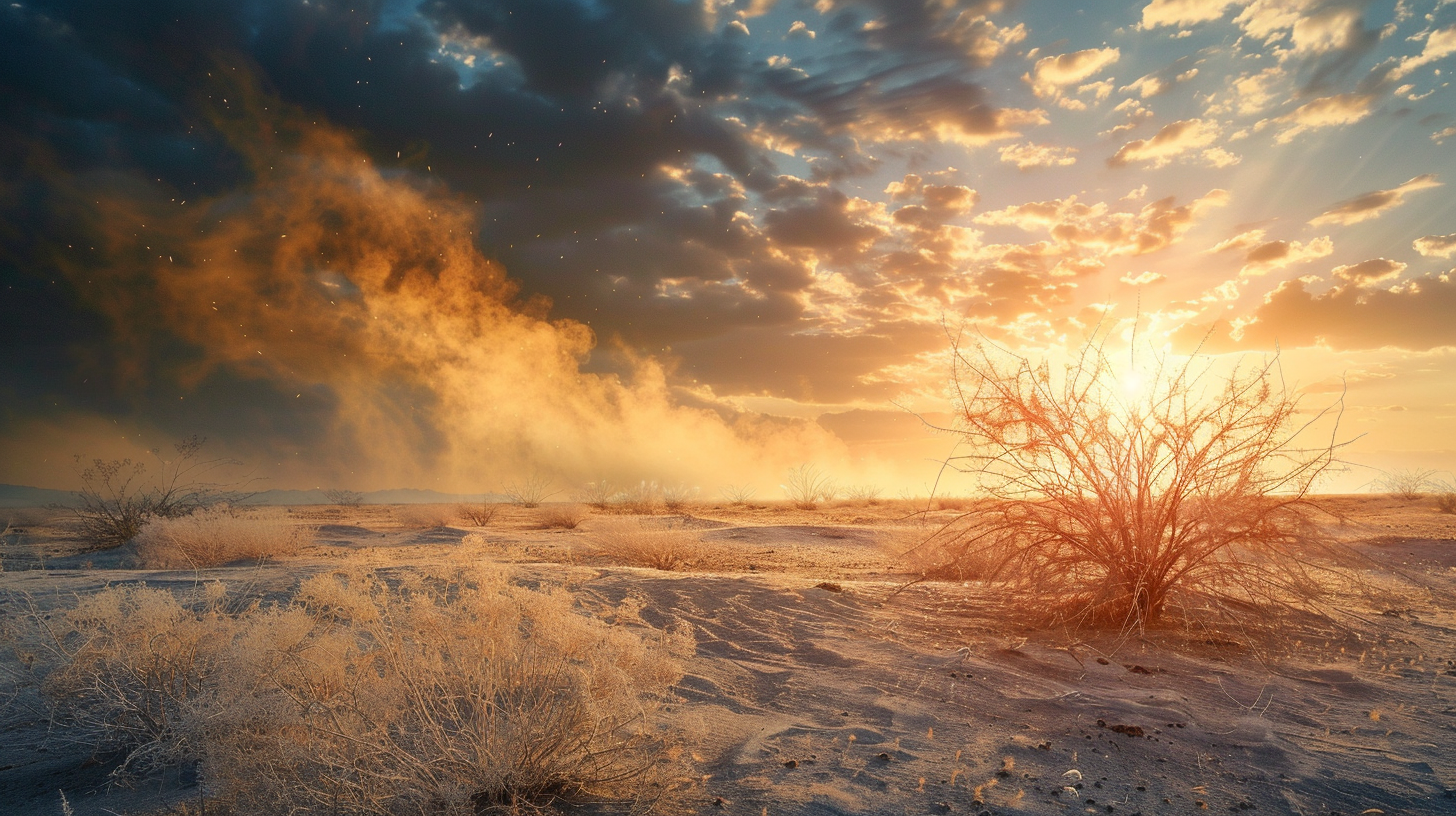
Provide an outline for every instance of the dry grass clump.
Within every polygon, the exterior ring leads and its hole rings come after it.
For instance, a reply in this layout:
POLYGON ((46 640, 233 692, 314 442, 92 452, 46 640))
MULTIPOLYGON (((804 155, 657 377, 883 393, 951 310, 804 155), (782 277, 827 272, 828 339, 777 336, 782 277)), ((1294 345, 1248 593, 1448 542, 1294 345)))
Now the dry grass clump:
POLYGON ((1220 379, 1192 362, 1170 370, 1158 365, 1148 378, 1151 387, 1136 393, 1117 374, 1101 347, 1093 342, 1055 378, 1048 367, 985 344, 955 350, 958 430, 975 452, 954 462, 977 477, 988 496, 920 546, 939 562, 925 574, 987 578, 1001 582, 1012 595, 1061 622, 1138 629, 1157 623, 1170 605, 1243 617, 1251 610, 1310 608, 1349 590, 1353 572, 1340 563, 1347 554, 1317 530, 1303 497, 1336 455, 1332 435, 1301 445, 1298 438, 1328 414, 1331 435, 1339 422, 1334 408, 1296 426, 1296 401, 1278 385, 1276 359, 1220 379))
POLYGON ((312 540, 314 528, 297 525, 284 514, 272 511, 214 507, 185 516, 170 518, 154 518, 146 524, 136 538, 137 561, 141 567, 148 569, 197 569, 243 560, 257 560, 292 555, 312 540))
POLYGON ((544 529, 575 529, 587 516, 578 505, 563 504, 540 509, 537 514, 538 524, 544 529))
POLYGON ((435 504, 408 504, 393 507, 390 514, 402 527, 418 529, 432 529, 451 526, 459 520, 458 506, 435 504))
POLYGON ((616 513, 642 515, 649 515, 657 513, 662 503, 661 489, 656 482, 642 481, 636 485, 619 491, 613 497, 609 510, 616 513))
POLYGON ((596 552, 617 562, 667 571, 685 569, 702 564, 708 554, 699 534, 681 526, 668 526, 631 519, 601 519, 591 527, 591 540, 596 552))
POLYGON ((780 486, 788 499, 798 509, 811 510, 817 508, 819 503, 831 501, 836 497, 838 490, 833 480, 819 471, 814 465, 806 463, 789 470, 785 483, 780 486))
POLYGON ((498 505, 484 502, 480 504, 460 504, 455 507, 455 514, 458 518, 471 526, 480 527, 488 526, 494 521, 499 509, 498 505))
POLYGON ((1450 482, 1446 482, 1439 485, 1436 497, 1436 502, 1439 512, 1446 514, 1456 514, 1456 485, 1450 482))
POLYGON ((307 579, 293 602, 273 607, 228 605, 220 585, 190 605, 161 590, 138 587, 104 589, 59 620, 32 614, 30 643, 38 644, 45 687, 62 719, 127 752, 126 767, 198 760, 205 787, 236 813, 437 814, 452 816, 543 811, 564 799, 649 803, 665 790, 663 772, 675 746, 655 717, 694 646, 690 631, 604 621, 580 611, 569 592, 516 586, 501 572, 478 571, 428 575, 409 571, 389 581, 369 572, 338 572, 307 579))
POLYGON ((673 485, 664 485, 661 489, 660 494, 665 508, 672 513, 685 509, 693 498, 699 493, 698 489, 684 484, 677 484, 673 485))

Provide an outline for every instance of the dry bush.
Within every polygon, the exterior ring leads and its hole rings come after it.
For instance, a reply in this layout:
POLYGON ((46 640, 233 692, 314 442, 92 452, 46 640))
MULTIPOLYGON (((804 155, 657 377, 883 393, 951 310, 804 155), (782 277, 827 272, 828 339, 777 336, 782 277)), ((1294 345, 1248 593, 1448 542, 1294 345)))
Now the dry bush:
POLYGON ((577 492, 577 497, 579 501, 598 511, 607 511, 613 499, 617 494, 617 489, 604 479, 587 483, 582 489, 577 492))
POLYGON ((136 538, 137 561, 143 569, 197 569, 243 560, 256 560, 292 555, 312 540, 314 528, 294 524, 284 513, 216 507, 177 518, 155 518, 148 522, 136 538))
POLYGON ((1341 568, 1347 553, 1322 535, 1310 519, 1306 495, 1312 483, 1335 459, 1338 410, 1328 409, 1302 425, 1295 425, 1296 401, 1278 382, 1277 357, 1221 378, 1211 375, 1211 365, 1154 366, 1149 390, 1130 396, 1098 342, 1088 344, 1058 378, 1049 368, 990 345, 954 346, 957 429, 974 452, 951 465, 976 474, 987 497, 920 546, 941 556, 932 573, 982 577, 1002 582, 1008 591, 1061 621, 1138 629, 1157 622, 1171 604, 1225 611, 1314 605, 1348 589, 1354 572, 1341 568), (1334 427, 1307 448, 1298 443, 1323 419, 1334 427))
POLYGON ((627 514, 649 515, 657 512, 662 503, 661 489, 656 482, 642 481, 635 486, 621 491, 614 495, 610 511, 627 514))
POLYGON ((832 501, 838 493, 834 481, 819 471, 814 465, 806 463, 790 470, 784 484, 780 486, 791 503, 798 509, 815 509, 820 502, 832 501))
POLYGON ((664 506, 669 511, 676 512, 684 509, 698 493, 698 488, 692 487, 682 484, 664 485, 660 492, 664 506))
POLYGON ((216 646, 228 638, 232 622, 221 612, 226 590, 219 582, 203 585, 199 604, 184 605, 169 591, 138 586, 109 587, 82 599, 64 615, 39 614, 32 606, 23 624, 28 631, 8 633, 20 642, 23 661, 38 661, 45 674, 42 686, 60 722, 80 728, 99 749, 126 752, 118 774, 141 773, 194 756, 200 750, 193 727, 203 714, 202 702, 206 687, 223 669, 216 646))
POLYGON ((883 491, 881 487, 871 484, 864 485, 854 485, 844 488, 842 492, 845 499, 849 501, 870 504, 877 504, 883 491))
POLYGON ((161 763, 200 760, 204 784, 237 813, 436 814, 452 816, 543 811, 562 800, 650 801, 664 791, 662 773, 675 748, 656 716, 694 647, 690 631, 606 622, 578 611, 568 591, 520 588, 499 572, 402 573, 390 583, 371 573, 332 573, 307 579, 293 602, 281 606, 223 605, 226 590, 215 585, 196 605, 183 604, 166 591, 138 587, 105 589, 61 619, 32 614, 32 642, 50 643, 41 660, 45 686, 63 722, 87 728, 97 739, 128 751, 124 765, 133 771, 161 763))
POLYGON ((331 503, 340 508, 357 508, 363 503, 364 495, 356 491, 345 489, 323 489, 322 493, 331 503))
POLYGON ((455 507, 455 516, 472 526, 479 527, 489 526, 494 520, 499 510, 498 505, 484 502, 478 505, 474 504, 460 504, 455 507))
POLYGON ((535 508, 545 501, 557 492, 552 489, 553 480, 549 477, 539 474, 533 473, 519 479, 509 482, 502 488, 502 492, 511 504, 526 508, 535 508))
POLYGON ((1415 501, 1437 485, 1434 478, 1436 470, 1402 469, 1385 474, 1376 484, 1381 491, 1407 501, 1415 501))
POLYGON ((101 548, 117 547, 131 541, 151 519, 180 517, 217 504, 241 499, 234 486, 208 481, 220 470, 240 463, 229 459, 202 459, 202 452, 206 439, 194 435, 175 443, 173 459, 164 459, 159 449, 150 451, 157 463, 149 477, 147 464, 128 459, 116 460, 93 459, 86 467, 83 457, 75 456, 82 487, 76 493, 78 505, 71 510, 82 538, 101 548))
POLYGON ((741 485, 727 485, 720 488, 719 494, 733 506, 742 506, 747 504, 755 493, 755 489, 749 484, 741 485))
POLYGON ((1436 500, 1438 511, 1445 514, 1456 514, 1456 484, 1446 482, 1438 485, 1436 500))
POLYGON ((577 505, 564 504, 540 509, 537 514, 537 520, 540 526, 545 529, 574 529, 585 519, 586 515, 577 505))
POLYGON ((699 535, 681 526, 667 526, 628 519, 602 519, 591 527, 591 540, 596 551, 616 562, 668 571, 689 568, 700 564, 706 559, 706 548, 699 535))
POLYGON ((451 526, 458 520, 457 507, 437 504, 410 504, 393 507, 391 514, 403 528, 432 529, 451 526))

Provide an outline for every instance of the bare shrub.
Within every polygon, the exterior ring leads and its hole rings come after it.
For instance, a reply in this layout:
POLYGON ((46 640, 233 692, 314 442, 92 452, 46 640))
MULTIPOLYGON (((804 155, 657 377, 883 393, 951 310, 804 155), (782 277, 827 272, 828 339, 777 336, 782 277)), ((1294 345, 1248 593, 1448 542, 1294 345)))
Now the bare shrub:
POLYGON ((661 495, 664 506, 669 511, 676 512, 684 509, 697 494, 699 489, 683 484, 665 485, 661 488, 661 495))
POLYGON ((574 529, 585 519, 585 514, 578 506, 566 504, 542 508, 537 512, 537 519, 540 526, 545 529, 574 529))
POLYGON ((602 519, 591 527, 591 540, 597 552, 617 562, 667 571, 688 568, 702 563, 705 557, 705 547, 699 535, 681 526, 664 526, 631 519, 602 519))
POLYGON ((614 512, 643 515, 655 514, 661 504, 661 491, 656 482, 642 481, 635 486, 621 491, 614 496, 612 508, 614 512))
POLYGON ((341 508, 356 508, 362 504, 364 497, 362 493, 356 491, 344 489, 325 489, 321 492, 331 503, 341 508))
POLYGON ((987 497, 921 546, 944 555, 939 571, 993 578, 1059 620, 1139 629, 1157 622, 1175 596, 1225 611, 1318 601, 1347 586, 1350 574, 1336 566, 1343 554, 1310 522, 1305 494, 1335 458, 1338 409, 1328 409, 1302 425, 1294 425, 1297 401, 1278 383, 1277 357, 1219 379, 1210 375, 1211 365, 1167 368, 1160 361, 1143 396, 1128 395, 1099 343, 1089 342, 1058 379, 1043 365, 987 344, 954 347, 957 429, 975 452, 951 463, 978 476, 987 497), (1322 418, 1333 424, 1329 439, 1303 448, 1297 443, 1322 418))
POLYGON ((815 509, 820 502, 832 501, 837 494, 837 489, 833 480, 820 472, 816 466, 806 463, 789 470, 785 483, 781 487, 790 502, 798 509, 815 509))
POLYGON ((480 504, 461 504, 456 506, 455 513, 459 518, 476 527, 483 527, 488 526, 494 521, 499 509, 498 505, 484 502, 480 504))
POLYGON ((148 522, 137 537, 137 559, 141 567, 149 569, 197 569, 242 560, 257 560, 292 555, 312 539, 314 529, 293 524, 284 514, 261 511, 237 510, 225 507, 216 507, 178 518, 155 518, 148 522))
POLYGON ((1385 474, 1376 484, 1382 492, 1388 493, 1406 501, 1414 501, 1438 485, 1434 478, 1436 470, 1402 469, 1385 474))
POLYGON ((549 476, 533 473, 519 479, 509 482, 503 487, 502 491, 510 503, 519 507, 534 508, 559 491, 552 490, 553 481, 549 476))
POLYGON ((390 513, 401 526, 418 529, 432 529, 450 526, 458 519, 454 507, 437 504, 409 504, 394 507, 390 513))
POLYGON ((871 504, 877 504, 883 491, 881 487, 871 484, 855 485, 844 488, 843 492, 844 498, 850 501, 871 504))
POLYGON ((32 641, 52 644, 41 659, 44 687, 63 721, 90 729, 99 740, 127 751, 128 769, 201 759, 201 774, 224 805, 239 813, 434 814, 449 816, 543 811, 562 800, 649 801, 663 793, 674 745, 655 717, 694 648, 690 629, 656 630, 637 621, 612 624, 578 611, 573 595, 561 589, 524 589, 496 571, 396 574, 389 583, 372 573, 332 573, 306 579, 292 603, 269 607, 236 602, 225 608, 226 589, 212 584, 199 602, 188 606, 166 591, 137 587, 103 589, 61 618, 32 614, 32 641))
POLYGON ((598 511, 607 511, 618 490, 607 480, 603 479, 587 483, 577 494, 578 500, 592 508, 598 511))
POLYGON ((129 459, 113 460, 93 459, 88 466, 80 455, 75 457, 82 486, 77 495, 78 504, 72 511, 81 535, 97 547, 110 548, 125 544, 137 535, 148 521, 154 518, 176 518, 219 503, 236 500, 242 497, 230 486, 208 480, 219 470, 239 463, 229 459, 202 459, 202 452, 206 439, 193 435, 173 445, 174 456, 165 460, 159 450, 150 451, 157 462, 151 476, 146 463, 129 459))
POLYGON ((726 485, 719 488, 719 494, 733 506, 742 506, 747 504, 755 493, 755 489, 750 485, 746 483, 742 485, 726 485))

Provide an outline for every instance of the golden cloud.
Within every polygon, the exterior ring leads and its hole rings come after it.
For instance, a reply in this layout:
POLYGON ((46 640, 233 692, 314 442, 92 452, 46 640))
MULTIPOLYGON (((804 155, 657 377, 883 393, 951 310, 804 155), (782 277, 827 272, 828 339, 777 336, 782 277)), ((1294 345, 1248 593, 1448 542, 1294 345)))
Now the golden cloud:
POLYGON ((1405 196, 1409 193, 1441 186, 1434 174, 1424 174, 1411 179, 1395 188, 1369 192, 1340 203, 1311 220, 1309 224, 1317 226, 1327 224, 1350 225, 1378 217, 1385 212, 1404 203, 1405 196))
POLYGON ((1274 139, 1278 144, 1287 144, 1306 130, 1352 124, 1361 121, 1370 115, 1376 98, 1374 94, 1349 93, 1315 99, 1299 107, 1292 112, 1276 120, 1285 126, 1274 139))
POLYGON ((1141 25, 1145 28, 1154 28, 1162 26, 1184 26, 1220 19, 1228 7, 1235 4, 1235 0, 1154 0, 1142 9, 1141 25))
POLYGON ((1033 93, 1040 98, 1054 99, 1060 96, 1062 89, 1066 86, 1082 82, 1118 61, 1120 57, 1120 49, 1113 47, 1097 49, 1087 49, 1060 55, 1041 58, 1035 63, 1032 71, 1022 78, 1032 86, 1033 93))
POLYGON ((1249 249, 1239 275, 1246 278, 1264 275, 1291 265, 1329 256, 1333 251, 1333 244, 1328 236, 1323 236, 1304 243, 1293 241, 1272 241, 1259 244, 1249 249))
POLYGON ((1419 238, 1413 242, 1413 247, 1424 257, 1432 257, 1446 259, 1451 258, 1456 252, 1456 233, 1445 235, 1432 235, 1419 238))
POLYGON ((1154 169, 1164 167, 1179 157, 1194 153, 1213 166, 1222 167, 1237 163, 1239 159, 1221 148, 1207 148, 1217 139, 1219 132, 1217 124, 1211 121, 1199 119, 1177 121, 1164 126, 1152 138, 1134 140, 1123 145, 1107 162, 1110 167, 1119 167, 1134 162, 1146 163, 1154 169))
POLYGON ((1075 148, 1054 146, 1044 144, 1025 143, 1000 147, 999 155, 1002 162, 1015 165, 1020 171, 1035 168, 1068 166, 1076 163, 1075 148))
POLYGON ((1370 286, 1396 278, 1408 267, 1405 263, 1382 258, 1377 258, 1354 264, 1338 266, 1331 271, 1332 276, 1358 286, 1370 286))

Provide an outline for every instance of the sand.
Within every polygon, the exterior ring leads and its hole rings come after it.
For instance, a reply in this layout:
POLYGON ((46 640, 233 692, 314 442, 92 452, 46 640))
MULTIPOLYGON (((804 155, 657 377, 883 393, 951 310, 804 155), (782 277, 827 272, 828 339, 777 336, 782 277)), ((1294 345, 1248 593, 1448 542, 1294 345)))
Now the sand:
MULTIPOLYGON (((60 523, 36 511, 6 544, 0 590, 12 615, 18 592, 52 608, 105 585, 136 581, 182 588, 213 578, 249 583, 255 592, 285 598, 300 579, 346 561, 391 570, 454 559, 510 561, 521 580, 569 584, 587 607, 609 609, 629 595, 646 602, 641 617, 657 625, 675 618, 692 622, 699 643, 669 713, 689 748, 692 778, 666 812, 727 814, 1166 813, 1255 810, 1265 814, 1456 814, 1456 517, 1437 513, 1431 501, 1339 496, 1321 501, 1346 520, 1330 524, 1368 561, 1371 577, 1407 586, 1395 605, 1352 599, 1341 615, 1342 628, 1292 628, 1275 634, 1173 627, 1136 637, 1037 630, 986 585, 908 582, 890 551, 921 529, 898 503, 801 510, 696 505, 652 522, 699 530, 708 553, 692 571, 665 571, 607 563, 589 553, 594 515, 574 529, 540 530, 535 511, 507 508, 485 528, 450 526, 421 529, 395 508, 295 508, 293 518, 320 527, 315 543, 296 556, 263 566, 240 564, 195 572, 130 570, 127 551, 79 554, 60 523)), ((107 779, 112 766, 66 732, 50 728, 23 673, 3 673, 10 702, 0 723, 0 813, 59 814, 62 790, 77 814, 140 814, 197 799, 196 782, 172 772, 120 787, 107 779)))

